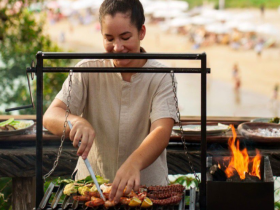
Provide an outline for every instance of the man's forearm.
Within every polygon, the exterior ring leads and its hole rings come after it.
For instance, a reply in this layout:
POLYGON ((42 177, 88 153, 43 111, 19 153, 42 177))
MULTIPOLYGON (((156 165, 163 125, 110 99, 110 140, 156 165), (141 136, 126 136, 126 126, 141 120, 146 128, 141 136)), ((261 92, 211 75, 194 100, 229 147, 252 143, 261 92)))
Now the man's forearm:
POLYGON ((130 156, 127 160, 138 165, 140 171, 144 169, 150 165, 157 159, 167 146, 169 142, 171 130, 163 127, 157 127, 148 135, 142 143, 130 156))
MULTIPOLYGON (((44 114, 43 119, 43 123, 44 127, 54 134, 57 135, 62 135, 64 127, 65 117, 66 111, 62 108, 58 107, 54 107, 50 110, 49 110, 44 114)), ((69 113, 68 117, 67 119, 71 122, 77 121, 76 120, 81 117, 69 113)), ((66 135, 68 136, 70 130, 68 126, 67 125, 66 135)))

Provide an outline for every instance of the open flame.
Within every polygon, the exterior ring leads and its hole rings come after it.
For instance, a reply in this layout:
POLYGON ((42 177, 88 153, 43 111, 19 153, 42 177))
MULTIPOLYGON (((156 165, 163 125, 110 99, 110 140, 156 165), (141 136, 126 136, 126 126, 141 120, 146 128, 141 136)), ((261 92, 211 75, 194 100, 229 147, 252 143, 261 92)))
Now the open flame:
POLYGON ((237 135, 235 129, 233 125, 230 125, 231 129, 232 129, 233 137, 229 139, 228 144, 232 153, 232 155, 228 166, 225 171, 226 175, 228 178, 234 175, 234 171, 236 171, 239 175, 241 180, 245 179, 247 173, 252 176, 256 176, 260 179, 261 179, 260 168, 261 156, 259 150, 256 150, 256 156, 252 159, 249 158, 246 147, 241 152, 239 148, 240 144, 238 140, 236 140, 237 135), (251 170, 249 172, 249 165, 250 165, 252 164, 251 170))

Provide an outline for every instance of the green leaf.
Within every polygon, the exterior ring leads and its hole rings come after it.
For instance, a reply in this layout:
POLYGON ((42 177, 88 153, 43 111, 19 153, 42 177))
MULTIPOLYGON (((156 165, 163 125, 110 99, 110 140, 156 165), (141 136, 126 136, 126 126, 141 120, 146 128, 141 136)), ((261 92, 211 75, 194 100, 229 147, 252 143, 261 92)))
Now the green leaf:
POLYGON ((2 127, 9 124, 14 121, 14 118, 11 118, 7 120, 0 123, 1 128, 2 127))

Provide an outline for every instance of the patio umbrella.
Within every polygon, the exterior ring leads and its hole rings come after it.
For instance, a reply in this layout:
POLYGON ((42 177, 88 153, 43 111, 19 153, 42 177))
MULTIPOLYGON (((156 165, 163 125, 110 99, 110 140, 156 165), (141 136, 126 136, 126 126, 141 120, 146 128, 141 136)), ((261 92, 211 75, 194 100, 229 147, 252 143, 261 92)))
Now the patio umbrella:
POLYGON ((230 32, 230 29, 223 24, 221 23, 211 23, 213 24, 206 25, 205 28, 206 31, 211 32, 217 34, 226 34, 230 32))
POLYGON ((219 9, 216 13, 215 18, 220 21, 226 21, 231 19, 232 17, 232 13, 231 13, 227 11, 219 11, 219 9))
POLYGON ((49 9, 58 9, 59 7, 59 5, 57 1, 50 1, 46 3, 46 7, 49 9))
POLYGON ((168 8, 182 11, 186 11, 188 9, 189 5, 187 2, 183 1, 167 1, 166 3, 168 8))
POLYGON ((256 32, 257 27, 256 26, 256 25, 250 22, 242 22, 242 24, 241 22, 237 28, 239 31, 244 32, 256 32))
POLYGON ((144 10, 145 14, 149 14, 157 12, 164 11, 168 13, 170 12, 168 11, 185 11, 187 10, 189 6, 187 2, 181 1, 144 1, 144 10))
POLYGON ((174 10, 174 9, 172 10, 158 10, 153 13, 153 17, 158 18, 174 18, 180 16, 181 13, 183 13, 179 10, 174 10))
POLYGON ((191 18, 191 23, 195 25, 206 25, 214 22, 216 21, 212 18, 209 18, 201 16, 195 16, 191 18))
POLYGON ((190 17, 184 17, 186 18, 180 17, 176 18, 175 18, 170 21, 169 24, 171 27, 181 27, 191 24, 191 21, 190 17))
POLYGON ((72 3, 71 7, 76 10, 87 9, 87 8, 91 8, 95 5, 94 0, 78 0, 80 1, 76 1, 72 3))
POLYGON ((252 19, 256 16, 254 14, 246 12, 247 13, 241 13, 235 14, 232 16, 232 20, 247 20, 252 19))
POLYGON ((225 24, 226 27, 231 29, 236 28, 240 25, 240 21, 234 20, 230 21, 227 21, 225 24))
POLYGON ((257 32, 258 33, 268 35, 279 36, 280 34, 280 33, 279 29, 278 29, 272 25, 270 24, 264 24, 259 26, 258 26, 256 30, 257 32))
POLYGON ((201 16, 214 19, 221 21, 231 20, 230 19, 232 18, 232 14, 231 13, 227 11, 223 11, 211 9, 206 9, 201 12, 201 16))

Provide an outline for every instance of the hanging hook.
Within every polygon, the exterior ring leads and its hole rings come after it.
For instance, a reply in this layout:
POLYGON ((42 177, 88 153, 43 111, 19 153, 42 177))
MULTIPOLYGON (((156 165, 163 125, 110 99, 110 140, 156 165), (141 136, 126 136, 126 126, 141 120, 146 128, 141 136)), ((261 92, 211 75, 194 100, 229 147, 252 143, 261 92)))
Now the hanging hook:
MULTIPOLYGON (((34 102, 31 89, 30 80, 28 74, 29 70, 32 70, 36 69, 34 60, 32 60, 31 65, 32 66, 26 69, 26 74, 28 86, 29 92, 31 103, 32 104, 21 106, 5 109, 5 112, 8 112, 18 110, 30 108, 34 108, 35 106, 34 107, 34 102)), ((31 78, 33 81, 34 77, 34 72, 30 72, 31 78)))

